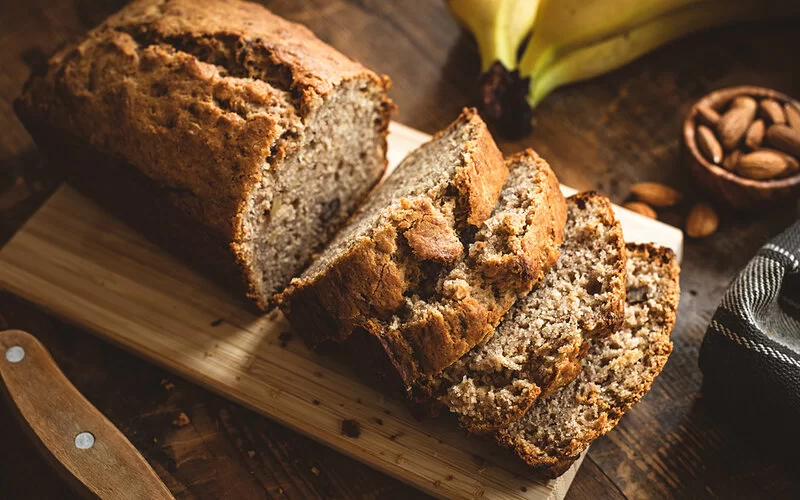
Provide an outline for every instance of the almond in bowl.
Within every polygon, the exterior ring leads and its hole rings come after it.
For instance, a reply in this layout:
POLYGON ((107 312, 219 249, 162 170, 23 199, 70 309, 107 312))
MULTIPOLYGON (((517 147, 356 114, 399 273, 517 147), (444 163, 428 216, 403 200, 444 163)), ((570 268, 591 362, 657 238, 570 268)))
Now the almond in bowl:
POLYGON ((684 123, 683 132, 686 160, 695 176, 720 200, 736 208, 742 208, 800 194, 800 103, 782 93, 766 88, 744 86, 715 91, 700 100, 691 109, 684 123))

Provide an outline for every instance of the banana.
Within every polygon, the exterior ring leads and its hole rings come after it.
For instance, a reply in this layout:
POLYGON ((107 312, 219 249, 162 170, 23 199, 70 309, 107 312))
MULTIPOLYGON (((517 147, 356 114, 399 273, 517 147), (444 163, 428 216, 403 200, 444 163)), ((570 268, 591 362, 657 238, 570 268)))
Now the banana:
POLYGON ((481 111, 487 119, 494 122, 507 136, 518 136, 530 130, 532 109, 555 88, 570 83, 591 78, 618 68, 651 51, 687 34, 728 23, 800 15, 800 0, 445 0, 450 10, 475 36, 481 57, 482 71, 479 81, 481 111), (532 30, 530 38, 519 64, 516 57, 520 45, 532 30))
POLYGON ((757 2, 750 0, 738 1, 720 1, 692 3, 662 15, 594 44, 577 48, 560 56, 540 71, 537 77, 532 78, 527 103, 533 108, 555 88, 570 83, 591 78, 618 68, 667 43, 688 34, 704 29, 738 21, 760 20, 800 14, 800 3, 791 0, 757 2))
POLYGON ((498 60, 508 71, 517 67, 517 51, 523 40, 530 32, 535 20, 539 0, 445 0, 452 14, 475 36, 481 58, 482 72, 486 72, 498 60))
POLYGON ((550 64, 562 54, 580 46, 589 45, 615 34, 638 26, 671 11, 693 4, 704 3, 711 0, 541 0, 537 14, 538 22, 520 62, 519 67, 520 73, 534 79, 550 64))

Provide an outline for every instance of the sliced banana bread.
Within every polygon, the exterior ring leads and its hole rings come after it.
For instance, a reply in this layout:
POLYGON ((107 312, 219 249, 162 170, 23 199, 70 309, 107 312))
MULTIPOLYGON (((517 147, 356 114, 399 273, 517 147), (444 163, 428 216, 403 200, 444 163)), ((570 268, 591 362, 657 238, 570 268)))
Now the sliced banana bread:
POLYGON ((578 193, 567 200, 568 215, 560 257, 557 263, 547 274, 542 284, 513 306, 488 341, 478 346, 443 371, 436 382, 443 402, 458 416, 462 426, 472 433, 484 433, 496 430, 522 417, 535 400, 572 381, 580 371, 582 358, 586 352, 588 338, 607 335, 616 330, 622 321, 625 298, 625 266, 626 256, 621 226, 615 219, 611 204, 606 198, 593 193, 578 193))
POLYGON ((523 460, 545 477, 554 477, 563 473, 596 438, 610 431, 630 408, 642 398, 664 366, 673 347, 669 337, 675 322, 680 293, 679 288, 679 268, 674 254, 671 250, 651 245, 627 245, 627 299, 623 327, 608 337, 593 339, 580 374, 572 383, 537 401, 523 418, 495 434, 499 443, 510 448, 523 460))
POLYGON ((466 109, 463 115, 431 141, 410 154, 302 276, 294 280, 278 301, 297 331, 314 346, 327 340, 344 341, 355 332, 372 340, 359 347, 382 358, 381 366, 397 373, 407 389, 422 383, 468 351, 472 346, 485 339, 519 294, 526 293, 556 261, 566 216, 564 200, 556 178, 546 163, 530 150, 505 162, 476 112, 466 109))
POLYGON ((261 307, 307 265, 312 252, 326 242, 380 179, 386 167, 386 131, 393 107, 385 93, 390 83, 317 39, 308 29, 275 16, 258 4, 232 0, 135 0, 89 33, 83 40, 56 53, 43 71, 32 75, 16 105, 16 111, 44 153, 65 168, 72 184, 107 206, 133 226, 226 284, 253 297, 261 307))

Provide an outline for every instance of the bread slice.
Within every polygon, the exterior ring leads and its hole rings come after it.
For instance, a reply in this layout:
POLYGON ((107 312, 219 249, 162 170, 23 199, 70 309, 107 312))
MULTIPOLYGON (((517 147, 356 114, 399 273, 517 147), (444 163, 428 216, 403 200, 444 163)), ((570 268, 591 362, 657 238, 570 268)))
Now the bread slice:
POLYGON ((407 389, 450 364, 491 333, 494 327, 519 294, 525 293, 557 259, 566 215, 564 201, 554 174, 543 160, 530 150, 510 160, 511 174, 481 119, 473 110, 466 110, 453 124, 408 156, 307 271, 293 281, 278 301, 299 334, 313 346, 329 340, 342 342, 354 333, 371 339, 368 357, 383 357, 380 364, 397 373, 407 389), (500 194, 507 175, 508 183, 500 194))
POLYGON ((247 293, 266 309, 271 298, 307 265, 313 252, 324 244, 361 203, 386 169, 386 134, 393 107, 386 94, 390 82, 322 42, 304 27, 282 19, 254 2, 204 0, 137 0, 127 5, 77 42, 55 54, 44 71, 32 75, 15 107, 40 149, 67 172, 70 182, 148 236, 242 295, 247 293))
POLYGON ((489 338, 499 323, 518 298, 527 294, 533 286, 541 282, 547 272, 558 260, 566 219, 566 205, 557 180, 547 163, 531 149, 508 158, 507 163, 510 173, 493 213, 477 233, 465 257, 449 272, 439 274, 431 296, 414 294, 407 298, 405 306, 381 334, 383 343, 392 355, 391 361, 417 399, 428 397, 433 377, 465 354, 473 347, 489 338))
POLYGON ((572 381, 579 373, 582 359, 588 346, 587 339, 597 336, 605 336, 616 330, 622 321, 625 298, 625 266, 626 256, 621 226, 616 220, 609 199, 593 193, 578 193, 567 200, 568 215, 560 257, 557 263, 547 274, 542 284, 513 306, 487 342, 474 348, 467 354, 443 371, 438 380, 442 400, 458 417, 463 427, 473 433, 484 433, 496 430, 522 417, 535 400, 572 381))
POLYGON ((594 439, 610 431, 630 408, 642 398, 664 366, 672 349, 670 334, 675 323, 679 298, 679 268, 672 250, 648 244, 642 245, 627 244, 627 299, 623 328, 609 336, 592 340, 580 374, 572 383, 537 401, 524 417, 498 432, 496 436, 499 443, 510 448, 524 461, 545 477, 555 477, 565 472, 594 439))

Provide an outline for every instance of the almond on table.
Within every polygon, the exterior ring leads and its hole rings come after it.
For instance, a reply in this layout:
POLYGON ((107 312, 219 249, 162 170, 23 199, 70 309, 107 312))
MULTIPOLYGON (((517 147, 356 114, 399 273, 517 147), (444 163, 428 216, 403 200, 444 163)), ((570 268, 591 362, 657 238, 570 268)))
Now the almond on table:
POLYGON ((631 190, 632 194, 640 201, 657 208, 668 208, 673 206, 681 201, 682 195, 675 189, 660 183, 654 182, 643 182, 632 185, 631 190))
POLYGON ((686 233, 693 238, 700 238, 708 236, 712 234, 717 230, 719 223, 718 215, 710 204, 703 202, 699 202, 692 207, 687 217, 686 224, 686 233))
POLYGON ((631 201, 626 203, 622 206, 627 209, 649 218, 653 219, 657 219, 657 214, 655 210, 650 206, 645 203, 637 201, 631 201))

